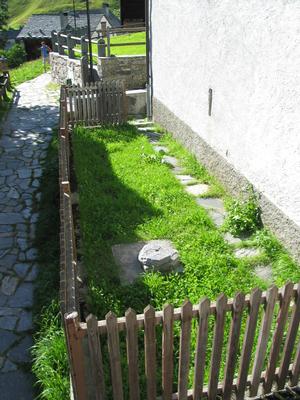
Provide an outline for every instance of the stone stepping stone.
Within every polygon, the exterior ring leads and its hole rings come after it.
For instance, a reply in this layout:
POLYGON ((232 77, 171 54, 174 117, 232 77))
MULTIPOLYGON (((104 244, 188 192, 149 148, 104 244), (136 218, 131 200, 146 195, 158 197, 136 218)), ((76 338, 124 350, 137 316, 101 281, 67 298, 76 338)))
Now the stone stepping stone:
POLYGON ((179 180, 182 185, 188 185, 192 183, 195 183, 196 182, 195 178, 189 175, 175 175, 175 177, 179 180))
POLYGON ((227 232, 224 236, 224 239, 230 244, 234 244, 241 243, 241 239, 237 237, 234 237, 231 233, 227 232))
POLYGON ((153 132, 155 131, 155 127, 153 126, 146 126, 142 127, 138 127, 138 129, 139 131, 144 133, 144 132, 148 133, 149 132, 153 132))
POLYGON ((217 210, 220 212, 224 212, 224 204, 222 199, 216 198, 199 198, 197 199, 196 200, 197 204, 207 209, 212 209, 217 210))
POLYGON ((271 283, 273 282, 273 278, 272 269, 271 265, 257 265, 254 270, 255 274, 261 279, 269 283, 271 283))
POLYGON ((154 151, 158 152, 158 153, 162 152, 166 153, 168 152, 168 148, 164 146, 156 145, 153 146, 154 151))
POLYGON ((174 168, 179 166, 179 160, 174 157, 165 155, 162 159, 162 163, 168 164, 174 168))
POLYGON ((212 219, 214 223, 217 227, 221 227, 223 225, 225 218, 225 213, 220 211, 211 209, 211 210, 208 211, 209 215, 212 219))
POLYGON ((261 253, 259 249, 255 248, 239 248, 234 251, 234 255, 239 259, 249 257, 255 257, 260 255, 261 253))
POLYGON ((203 184, 196 184, 194 185, 186 186, 185 189, 187 192, 188 193, 192 195, 197 196, 203 195, 208 192, 209 188, 209 185, 203 184))

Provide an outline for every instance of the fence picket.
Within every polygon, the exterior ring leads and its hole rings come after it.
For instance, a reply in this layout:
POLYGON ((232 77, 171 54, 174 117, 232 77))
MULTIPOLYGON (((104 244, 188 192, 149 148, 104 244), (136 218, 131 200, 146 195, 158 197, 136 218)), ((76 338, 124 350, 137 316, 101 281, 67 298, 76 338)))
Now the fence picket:
POLYGON ((209 384, 208 389, 208 400, 215 400, 217 395, 220 366, 222 352, 222 348, 224 335, 225 313, 225 308, 227 303, 227 299, 225 295, 221 294, 218 298, 216 302, 216 309, 215 318, 216 318, 214 330, 214 335, 212 353, 211 357, 210 372, 209 384))
POLYGON ((271 391, 275 376, 276 364, 279 356, 280 348, 284 332, 284 329, 288 315, 288 311, 293 291, 293 283, 289 282, 284 286, 284 288, 280 298, 280 308, 277 320, 276 327, 272 344, 266 372, 265 379, 263 387, 264 393, 268 393, 271 391))
POLYGON ((156 342, 155 319, 155 311, 153 307, 149 305, 145 308, 144 312, 145 318, 144 341, 145 351, 145 369, 147 384, 147 400, 156 400, 156 342))
POLYGON ((82 361, 84 358, 82 344, 81 340, 78 336, 77 331, 78 333, 79 320, 77 311, 72 313, 65 315, 65 325, 67 337, 67 342, 69 355, 71 363, 71 372, 73 389, 76 400, 86 400, 86 387, 84 371, 84 367, 82 361))
POLYGON ((264 314, 261 325, 257 346, 255 358, 252 373, 252 378, 250 390, 250 396, 253 397, 257 395, 258 388, 260 383, 261 374, 266 353, 269 336, 271 328, 275 305, 277 300, 278 294, 278 289, 274 284, 267 292, 266 300, 266 304, 264 308, 264 314))
POLYGON ((126 326, 126 338, 127 352, 128 374, 129 390, 130 396, 130 400, 139 400, 140 396, 139 389, 139 380, 138 357, 138 344, 137 329, 136 314, 134 310, 128 309, 125 314, 126 326))
POLYGON ((105 388, 103 366, 100 339, 98 333, 98 322, 96 317, 92 315, 89 315, 86 320, 87 326, 87 330, 89 349, 90 353, 91 367, 94 379, 94 383, 96 400, 105 400, 105 388))
POLYGON ((252 348, 254 340, 255 334, 255 328, 256 328, 261 300, 262 292, 260 289, 257 288, 252 291, 250 299, 249 310, 249 315, 247 319, 245 334, 243 345, 242 353, 240 361, 240 365, 238 378, 237 385, 237 394, 236 396, 237 400, 241 400, 244 399, 245 389, 246 391, 248 372, 249 368, 251 359, 252 348))
POLYGON ((194 376, 193 399, 196 400, 200 400, 202 396, 205 368, 205 362, 206 350, 208 334, 208 319, 210 311, 210 303, 209 299, 205 298, 200 301, 199 306, 199 323, 198 328, 196 350, 195 359, 194 376))
POLYGON ((114 400, 123 400, 123 387, 121 367, 119 335, 116 315, 110 311, 106 316, 107 331, 108 337, 108 345, 110 362, 111 372, 112 387, 113 391, 113 396, 114 400))
POLYGON ((189 366, 190 358, 190 343, 191 331, 192 309, 192 305, 189 301, 185 301, 182 306, 181 315, 181 325, 180 346, 179 361, 178 384, 178 394, 180 399, 187 399, 188 383, 189 366))
POLYGON ((228 400, 232 397, 232 387, 234 376, 236 360, 239 347, 239 343, 241 324, 245 300, 244 294, 238 293, 235 297, 233 304, 232 318, 230 331, 228 345, 227 358, 224 375, 223 394, 223 399, 228 400))
POLYGON ((299 381, 300 373, 300 341, 299 341, 295 357, 292 369, 291 378, 291 386, 295 386, 298 385, 299 381))
POLYGON ((295 302, 289 327, 283 352, 283 357, 279 371, 278 376, 278 389, 283 389, 288 375, 289 366, 296 338, 298 331, 300 319, 300 282, 298 285, 297 292, 295 296, 295 302))
POLYGON ((163 325, 162 348, 162 380, 163 400, 172 400, 173 380, 173 320, 174 322, 173 314, 174 310, 173 306, 168 304, 164 306, 163 311, 163 320, 162 325, 163 325))

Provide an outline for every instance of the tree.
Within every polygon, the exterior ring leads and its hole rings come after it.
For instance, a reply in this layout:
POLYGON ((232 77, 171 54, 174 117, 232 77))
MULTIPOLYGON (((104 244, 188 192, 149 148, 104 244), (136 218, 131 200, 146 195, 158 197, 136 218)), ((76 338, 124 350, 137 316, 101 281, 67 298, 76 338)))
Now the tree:
POLYGON ((0 29, 2 29, 4 25, 6 25, 9 16, 8 13, 8 0, 0 0, 0 29))

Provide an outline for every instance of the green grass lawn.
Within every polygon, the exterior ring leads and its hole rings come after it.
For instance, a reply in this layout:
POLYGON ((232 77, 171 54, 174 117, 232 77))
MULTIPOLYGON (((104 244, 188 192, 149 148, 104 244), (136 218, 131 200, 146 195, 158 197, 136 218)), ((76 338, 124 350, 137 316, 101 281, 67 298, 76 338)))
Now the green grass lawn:
MULTIPOLYGON (((111 49, 111 55, 114 56, 138 55, 146 55, 146 44, 142 45, 138 45, 120 46, 116 47, 112 46, 111 49)), ((146 42, 146 36, 145 32, 137 32, 135 33, 131 33, 126 35, 114 36, 111 37, 111 44, 129 43, 140 42, 146 42)), ((93 43, 92 46, 92 50, 94 55, 98 54, 97 48, 97 44, 93 43)), ((80 58, 82 54, 75 53, 76 58, 80 58)), ((97 56, 93 57, 95 65, 97 63, 97 56)), ((76 48, 80 50, 80 45, 77 45, 76 48)), ((106 39, 105 40, 107 43, 106 39)))
MULTIPOLYGON (((10 70, 10 74, 12 85, 15 86, 20 84, 26 81, 33 79, 38 76, 44 73, 44 69, 43 64, 41 59, 37 59, 37 60, 30 61, 24 63, 18 67, 10 70)), ((47 70, 49 70, 51 66, 47 65, 47 70)))
MULTIPOLYGON (((76 129, 73 140, 76 176, 78 181, 80 200, 80 222, 82 234, 84 259, 89 279, 89 304, 92 310, 99 318, 103 318, 106 312, 112 309, 120 315, 130 306, 141 312, 146 304, 150 303, 160 309, 167 301, 178 307, 188 297, 194 304, 203 296, 207 296, 214 300, 221 291, 230 297, 240 290, 247 293, 255 286, 265 289, 267 285, 253 274, 253 264, 273 262, 275 274, 275 282, 281 286, 287 279, 300 280, 300 270, 279 245, 275 246, 276 241, 264 231, 265 239, 258 239, 255 235, 249 239, 251 244, 263 246, 262 255, 257 259, 236 259, 233 254, 233 248, 224 241, 221 230, 216 229, 204 209, 197 206, 193 198, 187 194, 170 171, 168 166, 161 164, 160 156, 156 154, 144 136, 138 135, 134 127, 127 126, 114 129, 88 130, 81 128, 76 129), (150 273, 131 287, 119 287, 119 271, 112 258, 111 245, 160 238, 171 239, 179 251, 182 261, 185 266, 183 274, 162 275, 158 273, 150 273)), ((172 154, 181 159, 188 172, 192 172, 201 182, 211 183, 211 195, 225 195, 224 190, 191 155, 172 139, 170 135, 166 135, 162 142, 168 145, 172 154)))
MULTIPOLYGON (((110 309, 120 316, 131 306, 138 313, 142 313, 145 306, 150 303, 158 310, 167 302, 179 307, 187 297, 195 305, 204 295, 213 300, 223 291, 228 297, 233 297, 239 290, 248 293, 255 287, 266 289, 268 285, 254 274, 254 265, 272 263, 275 284, 282 285, 289 279, 295 282, 300 281, 300 270, 277 240, 265 230, 258 231, 244 244, 260 247, 262 251, 261 256, 245 259, 238 259, 233 255, 234 247, 224 241, 222 230, 216 228, 204 209, 196 205, 194 198, 186 193, 166 164, 161 163, 162 154, 156 154, 147 139, 132 126, 125 125, 117 128, 89 129, 77 127, 73 135, 73 146, 74 162, 79 194, 79 217, 81 233, 81 245, 80 252, 83 256, 84 264, 87 275, 88 293, 87 308, 101 320, 110 309), (148 273, 132 284, 125 285, 120 284, 120 271, 113 258, 111 248, 114 244, 131 243, 161 238, 172 240, 179 253, 184 266, 184 273, 162 274, 156 272, 148 273)), ((160 143, 167 145, 171 154, 177 157, 184 168, 201 182, 211 185, 210 195, 223 197, 228 202, 230 198, 220 184, 180 145, 169 134, 165 134, 160 143)), ((179 347, 179 325, 175 323, 174 363, 174 392, 176 387, 179 347)), ((226 318, 225 334, 220 376, 223 377, 230 320, 229 314, 226 318)), ((213 333, 213 316, 210 321, 210 330, 207 349, 207 364, 205 380, 207 383, 213 333)), ((192 365, 196 340, 196 323, 192 324, 190 386, 193 379, 193 369, 192 365)), ((126 368, 125 342, 121 334, 121 349, 123 374, 127 376, 126 368)), ((161 359, 161 332, 158 328, 157 353, 161 359)), ((144 372, 141 368, 141 391, 145 387, 144 372)), ((247 312, 245 310, 242 325, 242 333, 245 329, 247 312)), ((139 354, 141 365, 143 358, 143 348, 141 343, 139 354)), ((105 370, 109 370, 108 361, 104 353, 105 370)))

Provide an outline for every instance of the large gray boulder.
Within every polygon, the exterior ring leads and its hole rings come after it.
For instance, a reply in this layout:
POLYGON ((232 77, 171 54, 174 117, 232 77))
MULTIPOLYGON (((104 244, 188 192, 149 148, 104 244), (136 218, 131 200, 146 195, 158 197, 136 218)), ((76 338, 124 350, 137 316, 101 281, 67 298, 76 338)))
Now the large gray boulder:
POLYGON ((138 259, 142 266, 145 272, 150 271, 171 272, 177 269, 181 266, 179 255, 177 251, 169 240, 153 240, 144 246, 139 253, 138 259))

